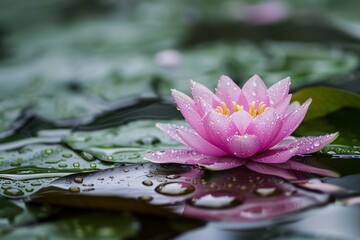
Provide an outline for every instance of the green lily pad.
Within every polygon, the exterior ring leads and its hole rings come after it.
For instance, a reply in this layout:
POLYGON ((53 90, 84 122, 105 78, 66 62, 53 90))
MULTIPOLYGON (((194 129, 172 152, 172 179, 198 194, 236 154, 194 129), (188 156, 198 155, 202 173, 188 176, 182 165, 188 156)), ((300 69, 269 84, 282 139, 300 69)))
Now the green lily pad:
POLYGON ((305 102, 308 98, 312 98, 312 102, 304 120, 305 121, 325 116, 338 110, 344 108, 349 108, 360 109, 360 95, 352 92, 326 87, 312 87, 310 88, 305 88, 298 91, 293 94, 292 101, 297 101, 301 103, 305 102))
MULTIPOLYGON (((360 116, 360 110, 354 109, 343 109, 336 112, 332 113, 325 117, 313 119, 304 122, 299 126, 295 132, 296 135, 301 136, 311 136, 322 135, 330 133, 339 132, 339 137, 332 143, 343 145, 347 148, 350 147, 347 151, 349 152, 353 146, 360 146, 360 129, 353 126, 358 126, 358 120, 360 116)), ((341 153, 341 150, 336 150, 335 153, 337 152, 341 153)), ((330 152, 335 150, 328 149, 330 152)))
MULTIPOLYGON (((51 183, 49 188, 45 189, 32 197, 31 202, 36 203, 46 203, 64 206, 95 208, 117 210, 122 209, 126 210, 139 211, 143 210, 146 204, 152 205, 149 211, 154 207, 168 206, 157 213, 163 215, 165 210, 179 214, 207 220, 224 221, 229 225, 232 221, 234 227, 239 228, 250 225, 254 227, 264 226, 275 223, 266 220, 282 216, 285 220, 287 214, 292 214, 305 208, 317 206, 327 203, 330 197, 325 194, 311 192, 299 188, 277 177, 257 173, 243 167, 236 168, 228 171, 210 173, 199 168, 187 165, 164 165, 149 163, 138 165, 129 165, 88 174, 77 174, 58 179, 51 183), (259 208, 264 210, 265 214, 259 214, 259 208), (138 201, 138 210, 134 201, 138 201), (82 185, 77 182, 82 179, 82 185)), ((287 172, 287 169, 278 169, 283 172, 287 172)), ((272 174, 270 169, 267 174, 272 174)))
POLYGON ((23 125, 29 117, 31 113, 25 113, 25 108, 26 104, 22 101, 18 101, 15 99, 6 99, 8 100, 4 100, 0 101, 0 138, 6 137, 12 134, 12 133, 23 125))
POLYGON ((111 164, 106 164, 94 158, 86 160, 75 152, 63 146, 57 144, 53 145, 39 144, 35 144, 26 146, 18 150, 5 152, 0 152, 0 178, 5 178, 15 180, 24 180, 38 178, 55 177, 62 176, 76 172, 88 171, 92 171, 100 169, 104 169, 114 166, 111 164))
POLYGON ((108 212, 91 212, 93 213, 88 213, 48 222, 25 227, 16 228, 16 230, 2 236, 2 239, 6 240, 25 239, 33 240, 44 239, 52 239, 56 240, 65 239, 115 239, 124 239, 136 235, 140 227, 138 222, 131 214, 120 214, 108 212))
POLYGON ((96 80, 89 82, 84 83, 90 94, 96 95, 109 102, 119 101, 120 100, 131 103, 131 101, 129 102, 129 98, 137 98, 142 95, 146 96, 152 94, 151 84, 151 80, 149 76, 142 75, 134 76, 131 73, 129 77, 125 74, 113 73, 109 76, 105 76, 105 79, 100 80, 96 80))
POLYGON ((240 76, 245 80, 256 73, 265 81, 268 86, 288 76, 292 78, 292 89, 296 89, 302 86, 315 83, 327 79, 341 76, 356 70, 359 65, 359 61, 356 56, 340 49, 334 49, 321 46, 315 44, 283 43, 276 43, 274 42, 265 44, 258 48, 252 45, 241 44, 235 49, 234 54, 235 66, 238 66, 240 76))
POLYGON ((18 206, 10 201, 1 197, 0 198, 0 219, 3 218, 7 218, 11 219, 15 217, 17 215, 23 211, 23 209, 18 206))
POLYGON ((91 122, 94 119, 96 115, 108 109, 105 105, 98 102, 93 99, 81 95, 66 93, 64 93, 49 97, 45 97, 39 98, 34 107, 34 113, 41 118, 55 123, 60 126, 84 124, 91 122))
MULTIPOLYGON (((90 153, 99 159, 104 161, 128 163, 141 163, 146 162, 141 156, 149 150, 169 148, 183 147, 183 145, 178 143, 170 138, 155 127, 155 123, 163 121, 145 120, 140 120, 123 125, 119 127, 89 132, 82 131, 74 132, 72 135, 64 137, 63 141, 75 149, 90 153)), ((171 121, 174 123, 185 125, 185 121, 171 121)))
POLYGON ((39 190, 45 187, 50 183, 56 179, 57 178, 51 178, 30 179, 26 180, 13 180, 0 178, 0 183, 1 187, 0 191, 0 195, 8 198, 15 199, 20 199, 29 196, 33 194, 39 190))

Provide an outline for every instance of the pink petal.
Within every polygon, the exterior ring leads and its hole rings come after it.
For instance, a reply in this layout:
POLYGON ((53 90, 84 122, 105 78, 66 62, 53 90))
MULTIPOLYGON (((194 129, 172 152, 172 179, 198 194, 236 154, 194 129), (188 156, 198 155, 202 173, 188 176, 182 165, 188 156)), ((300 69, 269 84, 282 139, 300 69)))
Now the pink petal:
POLYGON ((244 85, 242 89, 243 92, 246 98, 248 103, 250 103, 253 101, 257 102, 255 103, 263 102, 267 105, 269 105, 268 97, 267 94, 267 90, 266 86, 262 80, 258 75, 255 75, 249 79, 244 85))
POLYGON ((239 96, 236 102, 239 105, 244 107, 244 109, 249 109, 250 106, 247 100, 243 91, 241 91, 239 96))
POLYGON ((241 135, 243 136, 237 135, 233 135, 235 136, 232 136, 227 139, 228 147, 229 151, 234 155, 241 158, 246 158, 254 155, 258 150, 260 146, 260 141, 257 136, 251 135, 241 135))
POLYGON ((292 136, 288 136, 290 137, 285 138, 279 143, 271 148, 272 149, 276 149, 280 148, 289 147, 290 145, 291 144, 296 142, 297 140, 298 139, 292 136))
POLYGON ((289 107, 290 102, 292 95, 290 94, 288 95, 283 99, 279 102, 274 105, 273 107, 278 115, 281 116, 285 116, 286 113, 289 107))
POLYGON ((269 99, 270 106, 276 105, 278 103, 282 100, 288 95, 291 83, 290 81, 290 77, 288 77, 276 83, 270 87, 267 91, 269 99))
POLYGON ((259 149, 259 151, 266 149, 269 145, 276 137, 279 133, 279 129, 280 130, 282 126, 283 120, 278 116, 273 108, 270 108, 270 109, 261 114, 256 117, 248 127, 246 131, 247 134, 258 136, 261 142, 261 146, 259 149))
POLYGON ((224 150, 227 149, 226 143, 226 139, 230 136, 234 134, 237 130, 235 125, 232 122, 229 117, 214 111, 210 112, 208 112, 203 118, 204 127, 209 138, 207 140, 224 150))
POLYGON ((177 133, 177 130, 181 129, 181 130, 189 132, 195 133, 193 129, 188 128, 184 126, 174 124, 166 123, 156 123, 156 125, 155 126, 161 130, 163 132, 172 138, 176 141, 185 145, 186 145, 184 142, 177 133))
POLYGON ((163 150, 159 151, 146 153, 144 156, 144 159, 155 163, 170 163, 189 164, 197 164, 201 159, 205 157, 204 155, 195 151, 188 149, 166 149, 168 150, 163 150))
POLYGON ((215 110, 208 102, 201 98, 198 98, 198 102, 195 103, 198 111, 202 117, 208 112, 211 111, 215 111, 215 110))
POLYGON ((188 147, 200 153, 211 156, 221 156, 226 155, 226 152, 225 152, 212 144, 208 142, 195 133, 193 133, 181 130, 176 131, 178 134, 188 147))
POLYGON ((299 102, 295 101, 291 103, 288 108, 286 112, 285 116, 287 116, 291 114, 295 111, 301 106, 299 102))
POLYGON ((278 143, 283 139, 287 137, 296 130, 296 129, 300 124, 304 118, 312 99, 308 99, 305 103, 292 113, 284 118, 282 127, 279 132, 279 133, 276 138, 272 141, 269 147, 276 145, 278 143))
POLYGON ((292 148, 288 148, 274 149, 268 150, 260 154, 254 156, 250 158, 252 160, 257 162, 266 163, 280 163, 288 161, 290 158, 297 154, 298 147, 294 147, 292 148))
POLYGON ((340 176, 337 172, 329 170, 330 169, 324 169, 306 164, 291 160, 288 161, 284 163, 274 164, 275 166, 286 169, 291 169, 293 170, 305 172, 318 174, 323 176, 336 177, 340 177, 340 176))
POLYGON ((172 89, 172 94, 174 98, 178 108, 184 117, 185 119, 194 130, 201 136, 206 137, 206 132, 202 123, 200 115, 197 112, 194 101, 188 96, 185 94, 179 91, 172 89))
POLYGON ((190 82, 192 91, 192 95, 194 99, 194 101, 198 103, 199 99, 201 98, 208 102, 214 108, 221 105, 221 99, 218 98, 213 92, 203 85, 202 84, 191 80, 190 82))
POLYGON ((231 106, 233 101, 237 101, 241 93, 241 90, 236 83, 234 83, 232 79, 227 76, 223 75, 224 76, 221 76, 217 86, 216 94, 220 99, 226 103, 228 107, 231 106))
POLYGON ((236 158, 226 157, 211 157, 207 158, 205 157, 198 162, 198 165, 209 170, 216 171, 222 170, 226 170, 238 167, 244 165, 246 162, 246 160, 236 158))
POLYGON ((268 175, 277 176, 285 179, 292 180, 296 179, 296 176, 290 171, 283 169, 280 168, 270 164, 265 164, 254 162, 249 161, 246 165, 247 168, 251 170, 259 173, 268 175))
POLYGON ((337 133, 323 135, 321 136, 310 136, 306 137, 298 138, 296 142, 291 144, 290 147, 298 147, 299 149, 297 154, 307 154, 316 152, 323 148, 327 145, 334 141, 339 135, 338 131, 337 133))
POLYGON ((231 120, 238 130, 240 135, 244 135, 248 127, 253 120, 253 118, 248 112, 244 111, 237 111, 239 112, 234 112, 230 117, 231 120))

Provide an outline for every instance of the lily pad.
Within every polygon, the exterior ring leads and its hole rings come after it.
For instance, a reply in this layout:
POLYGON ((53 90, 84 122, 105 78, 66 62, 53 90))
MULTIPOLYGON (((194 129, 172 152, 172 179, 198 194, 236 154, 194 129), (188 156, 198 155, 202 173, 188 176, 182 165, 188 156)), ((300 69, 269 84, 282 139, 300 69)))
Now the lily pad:
POLYGON ((0 219, 2 218, 6 218, 11 219, 15 217, 17 215, 23 211, 20 207, 8 200, 1 197, 0 198, 0 219))
POLYGON ((237 63, 240 67, 242 79, 246 79, 256 73, 269 85, 271 85, 280 80, 288 76, 292 77, 292 89, 296 89, 302 86, 325 80, 330 77, 334 78, 355 71, 359 64, 357 57, 340 49, 334 49, 325 47, 321 47, 315 44, 283 43, 277 43, 273 42, 264 44, 259 48, 249 45, 244 45, 238 46, 234 52, 235 66, 237 63))
POLYGON ((302 89, 294 93, 292 101, 297 101, 301 103, 305 102, 308 98, 312 98, 312 102, 306 115, 304 121, 326 116, 327 115, 343 108, 349 108, 360 109, 360 95, 355 93, 343 90, 333 88, 325 87, 312 87, 302 89))
MULTIPOLYGON (((32 202, 44 202, 70 206, 78 198, 86 196, 107 197, 117 197, 121 199, 135 199, 156 206, 167 206, 175 212, 186 216, 217 221, 233 222, 236 228, 267 226, 284 220, 298 211, 326 204, 329 199, 328 195, 313 192, 298 188, 276 177, 260 174, 241 167, 229 171, 217 172, 205 172, 198 168, 184 165, 158 165, 150 164, 133 165, 96 172, 90 175, 86 174, 74 175, 58 179, 51 184, 48 193, 45 188, 41 193, 34 196, 32 202), (82 179, 82 184, 77 183, 75 179, 82 179), (283 216, 283 220, 277 218, 283 216)), ((89 197, 88 205, 92 201, 89 197)))
MULTIPOLYGON (((81 131, 74 132, 73 134, 64 138, 63 141, 75 149, 90 153, 102 161, 130 163, 141 163, 146 162, 142 156, 145 153, 150 150, 167 148, 171 147, 174 148, 183 146, 170 138, 164 134, 158 129, 155 126, 156 123, 162 121, 146 120, 140 120, 123 125, 119 127, 89 132, 81 131)), ((174 123, 185 124, 185 121, 174 121, 174 123)))
POLYGON ((45 97, 39 98, 34 108, 34 113, 41 118, 55 123, 60 126, 74 125, 85 124, 90 122, 94 119, 96 115, 108 109, 106 106, 98 102, 93 99, 92 100, 87 97, 81 95, 66 93, 50 97, 45 97))
POLYGON ((52 145, 40 144, 35 144, 26 146, 18 150, 5 152, 0 152, 0 177, 15 180, 24 180, 38 178, 55 177, 62 176, 76 172, 91 171, 108 168, 114 166, 111 164, 107 164, 95 159, 85 159, 75 152, 63 146, 56 144, 52 145))
POLYGON ((71 238, 82 239, 123 239, 135 236, 140 227, 139 223, 134 217, 129 214, 121 214, 101 212, 92 212, 50 222, 44 223, 18 228, 16 230, 2 236, 2 239, 14 240, 17 239, 25 239, 36 240, 41 238, 52 239, 67 239, 71 238))
POLYGON ((6 137, 10 135, 16 130, 22 126, 28 119, 30 115, 30 113, 29 112, 25 113, 25 108, 26 104, 22 101, 18 101, 15 99, 7 99, 9 100, 4 100, 0 101, 0 138, 6 137))

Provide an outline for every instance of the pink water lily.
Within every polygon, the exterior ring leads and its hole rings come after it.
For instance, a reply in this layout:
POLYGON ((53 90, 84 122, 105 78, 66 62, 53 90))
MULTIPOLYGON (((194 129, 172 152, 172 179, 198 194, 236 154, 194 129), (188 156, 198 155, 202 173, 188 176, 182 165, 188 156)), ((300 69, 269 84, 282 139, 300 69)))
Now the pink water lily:
POLYGON ((227 76, 221 76, 215 93, 199 83, 191 81, 192 98, 177 90, 171 90, 178 108, 191 128, 172 124, 157 124, 156 126, 175 140, 187 146, 189 149, 170 149, 146 154, 145 159, 158 163, 169 163, 196 164, 215 170, 230 169, 244 164, 249 160, 257 162, 274 164, 287 162, 292 156, 312 153, 321 149, 336 139, 339 133, 328 134, 321 136, 313 136, 297 138, 290 136, 300 124, 304 118, 312 99, 308 99, 302 106, 297 102, 290 103, 291 97, 289 93, 290 83, 290 77, 286 78, 276 83, 268 89, 260 77, 255 75, 244 84, 242 89, 238 86, 227 76))

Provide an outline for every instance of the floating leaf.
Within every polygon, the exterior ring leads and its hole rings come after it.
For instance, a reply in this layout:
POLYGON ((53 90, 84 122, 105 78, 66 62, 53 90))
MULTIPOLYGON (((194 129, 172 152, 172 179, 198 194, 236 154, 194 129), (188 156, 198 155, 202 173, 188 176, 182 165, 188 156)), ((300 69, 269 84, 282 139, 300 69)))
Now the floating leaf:
POLYGON ((0 198, 0 219, 3 218, 7 218, 11 219, 15 217, 17 215, 23 211, 20 207, 10 201, 5 199, 1 197, 0 198))
POLYGON ((308 120, 310 121, 305 121, 299 126, 295 132, 296 135, 301 136, 313 136, 325 134, 331 132, 339 132, 339 137, 332 143, 343 145, 347 147, 360 146, 360 128, 356 128, 360 115, 360 110, 356 109, 342 109, 328 115, 329 116, 308 120))
POLYGON ((0 101, 0 138, 6 137, 10 135, 27 121, 30 115, 30 113, 26 113, 24 112, 25 108, 25 104, 21 101, 17 101, 16 99, 11 99, 7 100, 4 100, 0 101))
POLYGON ((360 95, 352 92, 326 87, 313 87, 302 89, 293 94, 292 100, 297 101, 301 103, 305 102, 308 98, 312 98, 312 102, 310 106, 304 121, 306 121, 325 116, 338 110, 344 108, 351 108, 360 109, 360 95))
MULTIPOLYGON (((168 137, 155 127, 155 123, 162 121, 146 120, 141 120, 114 128, 89 132, 81 131, 75 132, 71 135, 64 138, 64 142, 71 146, 72 148, 89 153, 104 161, 115 162, 120 162, 139 163, 146 162, 142 156, 145 153, 150 150, 172 147, 180 147, 181 145, 168 137)), ((185 121, 173 121, 179 123, 184 125, 185 121)))
POLYGON ((131 237, 137 234, 140 227, 138 221, 132 216, 128 214, 119 214, 108 212, 93 212, 48 222, 35 225, 17 228, 16 230, 2 236, 2 239, 6 240, 15 239, 34 239, 34 240, 42 238, 51 239, 68 239, 72 238, 81 239, 122 239, 131 237))
MULTIPOLYGON (((236 226, 241 228, 248 225, 259 226, 270 224, 267 220, 297 212, 308 208, 325 204, 329 199, 327 195, 306 191, 275 177, 259 174, 241 167, 229 171, 217 172, 204 172, 198 168, 194 168, 190 166, 174 165, 158 165, 149 163, 140 165, 133 165, 101 171, 89 175, 85 174, 68 176, 54 181, 50 186, 49 191, 45 190, 34 196, 33 202, 45 202, 70 206, 73 202, 65 199, 80 198, 86 199, 86 196, 103 197, 118 197, 122 199, 135 199, 156 206, 171 206, 174 211, 183 215, 210 220, 219 220, 229 222, 236 222, 236 226), (54 187, 59 188, 58 192, 54 187)), ((92 202, 91 198, 87 198, 87 206, 92 202)), ((99 209, 105 207, 98 205, 99 209)), ((123 204, 124 209, 128 207, 123 204)))
POLYGON ((43 97, 38 99, 34 108, 34 113, 38 116, 44 119, 55 123, 60 126, 76 125, 89 123, 94 119, 96 115, 108 109, 106 106, 94 100, 84 96, 75 94, 67 94, 59 94, 52 97, 43 97))
POLYGON ((75 172, 90 171, 112 167, 113 165, 104 163, 95 159, 88 159, 86 160, 73 151, 63 146, 55 144, 56 145, 37 144, 26 146, 18 150, 5 152, 0 152, 0 177, 16 180, 24 180, 38 178, 55 177, 67 175, 75 172))

